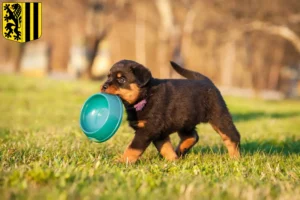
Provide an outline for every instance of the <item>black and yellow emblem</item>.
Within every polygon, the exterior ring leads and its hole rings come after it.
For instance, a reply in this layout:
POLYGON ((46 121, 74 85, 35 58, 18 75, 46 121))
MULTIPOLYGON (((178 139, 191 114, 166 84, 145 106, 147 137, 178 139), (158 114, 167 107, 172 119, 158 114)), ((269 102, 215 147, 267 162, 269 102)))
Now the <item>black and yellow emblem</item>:
POLYGON ((42 33, 42 4, 37 2, 26 2, 18 3, 2 3, 3 23, 3 35, 6 39, 22 43, 38 39, 42 33))

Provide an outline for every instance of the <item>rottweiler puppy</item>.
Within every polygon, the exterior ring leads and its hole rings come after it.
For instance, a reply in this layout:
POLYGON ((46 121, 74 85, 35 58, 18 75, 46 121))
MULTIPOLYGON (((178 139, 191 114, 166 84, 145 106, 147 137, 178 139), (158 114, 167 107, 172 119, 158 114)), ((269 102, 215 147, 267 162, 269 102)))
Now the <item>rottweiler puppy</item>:
POLYGON ((163 157, 168 160, 175 160, 184 155, 198 142, 198 135, 195 128, 198 123, 210 123, 215 131, 220 135, 228 150, 230 157, 237 158, 240 156, 240 135, 234 124, 225 102, 220 92, 210 79, 200 73, 188 70, 181 67, 172 61, 171 65, 175 71, 187 79, 161 79, 153 78, 150 71, 141 64, 130 60, 121 60, 113 65, 109 72, 107 80, 102 87, 101 91, 107 93, 117 95, 121 98, 125 107, 127 113, 129 124, 135 131, 134 137, 122 156, 121 161, 133 163, 138 159, 149 145, 152 142, 163 157), (169 135, 177 131, 180 138, 180 142, 175 151, 171 143, 169 135))

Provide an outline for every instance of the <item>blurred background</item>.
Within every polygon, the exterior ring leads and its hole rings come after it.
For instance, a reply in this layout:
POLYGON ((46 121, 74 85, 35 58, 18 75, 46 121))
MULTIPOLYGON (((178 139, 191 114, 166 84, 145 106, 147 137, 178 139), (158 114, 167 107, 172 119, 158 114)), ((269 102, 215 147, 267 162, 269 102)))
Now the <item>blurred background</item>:
POLYGON ((186 68, 200 72, 211 78, 220 88, 223 94, 270 99, 299 98, 300 94, 300 0, 169 0, 52 0, 42 1, 42 35, 40 39, 23 44, 7 40, 3 37, 0 38, 0 73, 15 73, 29 76, 50 77, 60 79, 82 79, 101 80, 105 78, 108 71, 113 64, 122 59, 131 59, 141 63, 150 69, 155 77, 166 78, 180 78, 169 66, 169 61, 173 60, 186 68))

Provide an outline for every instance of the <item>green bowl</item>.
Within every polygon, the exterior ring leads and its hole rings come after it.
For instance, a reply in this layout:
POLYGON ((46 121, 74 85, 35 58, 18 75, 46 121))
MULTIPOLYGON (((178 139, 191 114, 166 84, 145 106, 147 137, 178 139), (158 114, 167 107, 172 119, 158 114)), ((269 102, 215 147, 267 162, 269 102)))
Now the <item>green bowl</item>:
POLYGON ((81 110, 80 119, 80 126, 82 130, 89 139, 96 142, 104 142, 111 138, 115 134, 119 127, 121 123, 123 114, 123 108, 122 103, 119 97, 115 95, 112 95, 104 93, 97 93, 88 98, 84 104, 81 110))

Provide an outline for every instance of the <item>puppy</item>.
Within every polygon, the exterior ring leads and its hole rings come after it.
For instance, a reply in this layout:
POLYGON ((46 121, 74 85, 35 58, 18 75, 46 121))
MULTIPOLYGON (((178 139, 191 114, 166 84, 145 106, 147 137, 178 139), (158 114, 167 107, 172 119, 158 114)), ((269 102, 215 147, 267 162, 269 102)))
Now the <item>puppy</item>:
POLYGON ((121 98, 125 107, 127 113, 129 124, 135 131, 134 137, 122 156, 121 161, 133 163, 138 160, 141 155, 150 144, 152 142, 163 157, 168 160, 175 160, 184 155, 198 142, 198 135, 196 131, 196 125, 200 123, 210 123, 215 131, 220 135, 228 150, 230 157, 238 158, 240 155, 239 147, 240 141, 240 135, 233 122, 224 100, 220 92, 209 78, 199 73, 184 69, 172 61, 171 64, 175 71, 188 79, 161 79, 153 78, 150 71, 142 65, 136 62, 129 60, 121 60, 113 65, 109 73, 108 78, 102 87, 101 91, 107 93, 117 95, 121 98), (174 152, 169 135, 177 131, 180 138, 180 142, 174 152))

